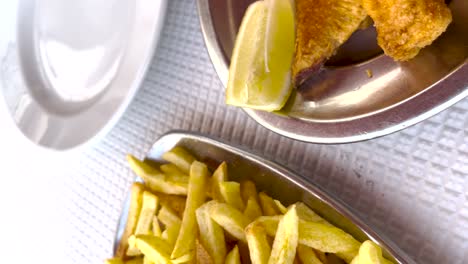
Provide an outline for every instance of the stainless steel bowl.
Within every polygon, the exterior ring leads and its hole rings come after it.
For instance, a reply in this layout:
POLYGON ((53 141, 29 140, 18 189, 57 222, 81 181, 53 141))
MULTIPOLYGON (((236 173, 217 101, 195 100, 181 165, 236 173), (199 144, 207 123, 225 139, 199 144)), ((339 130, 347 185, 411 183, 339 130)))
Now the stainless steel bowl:
MULTIPOLYGON (((175 131, 162 136, 151 148, 147 154, 146 159, 156 163, 162 163, 162 154, 175 146, 181 146, 193 153, 196 157, 214 168, 223 161, 228 162, 229 177, 234 180, 239 181, 247 178, 255 182, 259 190, 265 191, 269 194, 287 204, 302 201, 326 219, 348 232, 360 241, 371 239, 382 247, 387 257, 397 263, 406 263, 411 264, 415 263, 394 243, 371 228, 347 206, 337 198, 330 195, 315 185, 310 183, 303 178, 277 164, 243 150, 214 139, 198 134, 175 131)), ((115 241, 117 246, 124 229, 128 212, 129 200, 128 198, 121 217, 115 241)))
MULTIPOLYGON (((291 97, 284 110, 279 113, 272 113, 246 109, 244 110, 260 124, 282 135, 305 141, 319 143, 341 143, 365 140, 392 133, 414 124, 440 112, 468 95, 468 24, 466 20, 468 13, 468 2, 464 0, 452 0, 449 4, 454 19, 446 32, 430 46, 422 50, 417 57, 407 62, 396 62, 384 55, 376 43, 376 33, 373 27, 355 32, 352 36, 328 62, 321 73, 297 89, 291 97), (367 75, 367 70, 372 72, 372 78, 367 75)), ((235 38, 244 12, 251 0, 230 1, 214 0, 198 0, 199 15, 207 49, 217 72, 225 86, 228 78, 228 68, 235 38)))

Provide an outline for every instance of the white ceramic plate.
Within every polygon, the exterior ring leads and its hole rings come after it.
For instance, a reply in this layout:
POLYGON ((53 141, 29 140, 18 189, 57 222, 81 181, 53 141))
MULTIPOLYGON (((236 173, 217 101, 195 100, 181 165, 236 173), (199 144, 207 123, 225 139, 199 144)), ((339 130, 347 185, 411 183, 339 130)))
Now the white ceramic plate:
POLYGON ((44 147, 62 150, 76 147, 105 134, 118 120, 141 84, 154 52, 164 20, 166 0, 109 0, 105 1, 87 0, 74 1, 54 0, 10 0, 0 2, 0 73, 0 90, 12 117, 21 132, 32 141, 44 147))

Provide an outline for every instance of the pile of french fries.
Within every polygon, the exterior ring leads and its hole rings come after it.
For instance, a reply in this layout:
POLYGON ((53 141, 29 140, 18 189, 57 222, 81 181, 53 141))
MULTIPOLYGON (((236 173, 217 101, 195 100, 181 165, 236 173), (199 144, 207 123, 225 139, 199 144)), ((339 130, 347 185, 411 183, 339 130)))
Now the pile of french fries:
POLYGON ((241 182, 229 181, 227 164, 223 162, 212 174, 206 165, 199 161, 183 148, 176 147, 162 156, 168 163, 157 168, 130 155, 127 157, 131 168, 145 183, 134 183, 131 188, 131 198, 127 223, 114 258, 106 260, 107 264, 139 263, 152 264, 186 263, 229 264, 251 263, 256 264, 318 264, 349 263, 355 264, 392 263, 383 257, 380 247, 370 241, 361 243, 317 214, 303 203, 299 202, 287 207, 263 192, 258 193, 255 184, 249 180, 241 182))

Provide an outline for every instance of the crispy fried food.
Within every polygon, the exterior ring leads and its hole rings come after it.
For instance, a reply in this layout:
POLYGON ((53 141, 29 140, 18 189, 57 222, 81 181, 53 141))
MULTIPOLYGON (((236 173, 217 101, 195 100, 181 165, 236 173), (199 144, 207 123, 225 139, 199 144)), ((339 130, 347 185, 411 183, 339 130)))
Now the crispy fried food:
POLYGON ((162 155, 162 158, 167 161, 175 165, 182 171, 185 173, 189 173, 192 162, 196 160, 195 159, 188 151, 183 148, 179 147, 174 147, 174 148, 167 152, 162 155))
POLYGON ((245 210, 245 206, 240 193, 240 184, 236 182, 230 181, 225 181, 227 182, 222 182, 219 184, 220 190, 221 195, 226 203, 232 206, 241 211, 245 210))
POLYGON ((296 49, 292 68, 295 85, 297 86, 304 82, 309 76, 320 68, 325 61, 333 55, 339 46, 343 44, 360 25, 367 15, 361 4, 361 0, 296 0, 296 49))
POLYGON ((221 226, 225 230, 231 235, 238 240, 246 242, 246 240, 244 232, 244 228, 248 225, 249 221, 240 211, 233 207, 227 204, 218 202, 214 202, 210 205, 209 212, 213 220, 221 226))
POLYGON ((287 212, 279 222, 272 248, 270 257, 267 264, 293 264, 295 258, 299 235, 299 219, 297 215, 296 206, 294 205, 289 208, 287 212))
POLYGON ((179 234, 175 245, 171 255, 172 260, 180 257, 195 250, 195 242, 198 231, 196 217, 196 211, 205 201, 206 197, 209 174, 208 170, 205 164, 194 160, 190 167, 190 178, 188 188, 188 193, 186 205, 179 234))
MULTIPOLYGON (((207 251, 201 243, 197 240, 196 243, 196 264, 214 264, 214 263, 211 257, 207 251)), ((224 262, 224 257, 223 260, 224 262)), ((223 242, 224 244, 224 241, 223 242)))
POLYGON ((267 238, 267 234, 263 226, 258 223, 254 222, 247 226, 245 230, 246 239, 247 239, 249 251, 250 251, 250 256, 252 264, 267 264, 271 253, 271 248, 267 238))
POLYGON ((211 181, 211 185, 213 199, 222 202, 224 202, 220 189, 220 184, 228 180, 228 177, 227 166, 226 162, 222 162, 218 167, 213 174, 211 181))
POLYGON ((141 161, 131 155, 127 155, 127 160, 131 168, 137 175, 143 179, 145 183, 148 188, 155 192, 160 192, 169 194, 182 195, 187 195, 187 184, 180 183, 176 183, 167 181, 166 176, 162 172, 146 163, 146 162, 141 161))
POLYGON ((317 256, 312 248, 302 245, 298 245, 297 249, 297 253, 299 257, 299 258, 303 264, 323 264, 322 262, 317 256))
POLYGON ((445 5, 444 0, 363 0, 363 6, 369 15, 374 21, 378 36, 378 43, 387 55, 398 61, 404 61, 415 57, 422 48, 430 44, 445 31, 452 19, 450 9, 445 5))
POLYGON ((134 183, 131 188, 131 197, 129 210, 128 217, 125 229, 117 249, 116 254, 117 257, 124 258, 127 250, 128 244, 128 239, 134 232, 136 228, 138 222, 139 216, 141 210, 143 197, 144 187, 141 183, 134 183))
POLYGON ((272 198, 265 193, 264 192, 260 192, 258 196, 260 201, 260 204, 262 208, 264 215, 269 216, 279 215, 282 213, 281 212, 272 198))
POLYGON ((151 261, 155 263, 171 264, 170 257, 169 259, 170 253, 170 246, 161 238, 150 235, 137 235, 135 238, 135 246, 151 261))
POLYGON ((237 244, 228 254, 226 257, 225 264, 241 264, 240 254, 239 251, 237 244))
POLYGON ((113 257, 115 258, 106 259, 104 262, 104 264, 124 264, 123 260, 122 259, 118 257, 113 257))
POLYGON ((196 210, 196 214, 199 230, 199 237, 202 244, 213 260, 214 264, 223 264, 226 254, 226 248, 224 234, 222 227, 211 218, 209 210, 211 205, 216 201, 211 201, 206 203, 200 207, 196 210))
POLYGON ((249 223, 253 221, 259 217, 262 216, 262 211, 260 206, 255 197, 252 196, 248 199, 246 207, 244 211, 244 215, 246 216, 249 221, 249 223))
MULTIPOLYGON (((158 206, 158 197, 148 191, 144 191, 142 198, 142 205, 139 216, 136 228, 134 233, 135 235, 144 234, 149 234, 151 229, 151 225, 158 206)), ((130 245, 127 251, 127 256, 136 256, 142 253, 136 248, 130 245)))

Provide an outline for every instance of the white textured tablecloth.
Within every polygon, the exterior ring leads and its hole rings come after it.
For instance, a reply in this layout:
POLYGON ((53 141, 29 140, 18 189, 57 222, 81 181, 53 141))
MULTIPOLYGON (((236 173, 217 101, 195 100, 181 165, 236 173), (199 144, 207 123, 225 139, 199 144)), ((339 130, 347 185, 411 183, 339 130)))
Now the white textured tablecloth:
POLYGON ((241 110, 224 105, 224 89, 213 68, 204 45, 194 0, 169 0, 164 30, 155 57, 142 88, 120 122, 100 144, 86 151, 70 169, 70 173, 60 178, 59 186, 65 186, 62 198, 66 206, 63 212, 68 226, 66 233, 67 243, 65 252, 69 261, 75 263, 99 263, 112 254, 113 239, 122 204, 133 176, 128 169, 124 157, 127 152, 142 157, 145 152, 160 135, 172 129, 182 129, 202 132, 242 146, 289 167, 343 200, 358 211, 366 220, 391 238, 419 263, 468 263, 468 98, 438 115, 403 131, 371 141, 342 145, 319 145, 303 143, 277 135, 258 125, 241 110))

